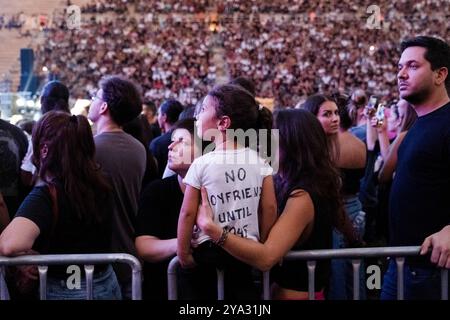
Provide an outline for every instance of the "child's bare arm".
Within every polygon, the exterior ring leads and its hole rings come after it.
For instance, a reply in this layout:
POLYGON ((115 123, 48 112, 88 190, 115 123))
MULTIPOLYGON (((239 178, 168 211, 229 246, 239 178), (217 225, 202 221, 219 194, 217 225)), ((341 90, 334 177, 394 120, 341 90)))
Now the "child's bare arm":
POLYGON ((191 252, 191 247, 190 247, 193 229, 196 219, 198 208, 200 201, 200 191, 197 189, 188 185, 187 186, 185 192, 182 206, 178 222, 177 237, 177 253, 180 263, 183 267, 192 267, 194 263, 191 252))

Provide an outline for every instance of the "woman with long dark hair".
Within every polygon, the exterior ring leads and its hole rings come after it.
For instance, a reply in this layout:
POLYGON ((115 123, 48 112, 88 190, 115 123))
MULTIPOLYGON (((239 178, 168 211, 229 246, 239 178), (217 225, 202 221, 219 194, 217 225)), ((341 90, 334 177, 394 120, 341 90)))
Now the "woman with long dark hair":
MULTIPOLYGON (((265 272, 273 267, 272 299, 308 299, 308 273, 305 261, 283 261, 282 265, 277 265, 290 250, 325 249, 332 247, 332 231, 333 225, 351 237, 351 227, 347 221, 341 205, 340 191, 340 177, 333 164, 325 133, 318 120, 309 112, 302 110, 282 110, 275 114, 274 125, 279 131, 280 162, 279 171, 275 178, 279 216, 264 243, 249 240, 229 233, 213 222, 206 191, 202 188, 202 205, 197 218, 197 225, 216 242, 222 245, 225 250, 235 257, 265 272)), ((316 273, 316 299, 323 299, 323 291, 328 282, 329 274, 329 261, 318 261, 316 273)))
MULTIPOLYGON (((33 132, 33 161, 37 169, 40 180, 24 201, 11 222, 0 236, 0 255, 13 256, 22 254, 32 249, 42 254, 71 254, 106 253, 110 251, 111 241, 110 186, 100 172, 100 167, 94 162, 95 147, 90 127, 86 118, 82 116, 71 116, 64 112, 52 111, 45 114, 38 122, 33 132)), ((82 275, 80 289, 69 290, 66 285, 68 275, 64 266, 50 266, 47 285, 47 299, 85 299, 86 287, 82 275)), ((111 265, 97 265, 95 268, 93 293, 94 299, 116 299, 121 298, 119 286, 111 265)))
MULTIPOLYGON (((351 120, 348 115, 346 98, 338 94, 332 96, 328 96, 321 94, 317 94, 309 97, 301 107, 312 113, 320 122, 327 136, 328 145, 333 151, 333 161, 335 166, 339 171, 342 181, 342 187, 338 191, 341 195, 345 211, 350 221, 352 221, 355 231, 355 236, 362 240, 365 228, 365 214, 362 210, 362 205, 358 197, 360 186, 360 179, 364 176, 364 172, 366 163, 366 148, 364 143, 348 131, 351 125, 351 120)), ((353 290, 351 272, 347 271, 352 268, 349 260, 335 259, 332 262, 332 272, 328 296, 331 299, 335 299, 342 300, 351 299, 353 290)), ((347 247, 354 244, 347 241, 349 239, 336 230, 333 234, 333 248, 336 249, 347 247)), ((362 297, 365 298, 365 284, 361 276, 360 285, 360 292, 362 297)))

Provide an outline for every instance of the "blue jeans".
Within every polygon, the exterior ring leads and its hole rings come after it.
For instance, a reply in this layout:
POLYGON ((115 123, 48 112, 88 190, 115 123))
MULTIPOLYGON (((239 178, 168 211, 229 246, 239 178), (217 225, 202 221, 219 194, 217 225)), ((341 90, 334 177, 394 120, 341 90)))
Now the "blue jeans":
MULTIPOLYGON (((327 297, 330 300, 349 300, 353 299, 353 270, 351 260, 347 259, 333 259, 331 262, 331 274, 327 297)), ((346 213, 352 222, 356 232, 361 238, 364 236, 365 222, 365 214, 362 210, 361 212, 362 206, 357 196, 351 196, 344 198, 344 206, 346 213)), ((361 263, 360 270, 360 281, 359 285, 360 299, 362 300, 366 299, 365 268, 363 263, 361 263)), ((344 236, 334 228, 333 233, 333 249, 346 248, 344 236)))
MULTIPOLYGON (((93 281, 93 299, 98 300, 121 300, 122 297, 120 287, 114 271, 110 265, 105 271, 94 274, 93 281)), ((86 282, 83 276, 81 280, 79 289, 69 289, 66 284, 67 279, 58 279, 49 277, 47 283, 47 300, 85 300, 87 295, 86 282)))
MULTIPOLYGON (((405 263, 404 268, 404 300, 441 300, 441 284, 440 269, 436 268, 419 268, 411 266, 405 263)), ((382 291, 380 298, 382 300, 397 300, 397 269, 395 261, 391 260, 383 279, 382 291)))

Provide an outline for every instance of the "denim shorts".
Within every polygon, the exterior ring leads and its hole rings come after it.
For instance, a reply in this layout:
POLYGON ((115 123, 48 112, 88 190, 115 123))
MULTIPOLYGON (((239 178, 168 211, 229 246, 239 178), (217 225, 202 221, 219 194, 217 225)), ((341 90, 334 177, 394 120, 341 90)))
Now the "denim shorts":
MULTIPOLYGON (((93 299, 98 300, 120 300, 122 299, 120 287, 114 271, 112 267, 108 266, 105 271, 99 272, 94 274, 92 291, 93 293, 93 299)), ((47 300, 85 300, 87 296, 87 290, 85 278, 83 275, 81 279, 79 288, 69 289, 68 282, 69 274, 67 279, 60 279, 49 277, 47 281, 47 300)))

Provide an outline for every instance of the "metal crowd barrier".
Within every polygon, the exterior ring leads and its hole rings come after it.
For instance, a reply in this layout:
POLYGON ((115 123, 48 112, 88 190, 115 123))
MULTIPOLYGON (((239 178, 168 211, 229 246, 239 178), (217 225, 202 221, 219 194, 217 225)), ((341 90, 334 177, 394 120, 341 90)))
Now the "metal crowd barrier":
MULTIPOLYGON (((170 262, 168 268, 168 300, 177 300, 178 296, 177 283, 177 270, 180 264, 177 255, 170 262)), ((217 300, 224 300, 224 272, 220 270, 217 270, 217 289, 218 287, 217 296, 217 300)))
POLYGON ((141 286, 142 282, 142 278, 141 274, 142 270, 141 264, 137 258, 129 254, 69 254, 67 255, 32 255, 15 257, 11 258, 0 256, 0 300, 9 300, 6 284, 4 280, 5 270, 5 266, 30 265, 38 265, 40 291, 40 300, 46 300, 47 294, 47 273, 49 265, 68 265, 73 264, 84 265, 86 280, 86 296, 87 300, 93 300, 93 286, 94 264, 126 263, 132 268, 132 300, 142 300, 142 295, 141 286))
MULTIPOLYGON (((408 247, 385 247, 363 248, 341 249, 298 251, 291 251, 283 258, 286 260, 307 260, 308 276, 308 295, 310 300, 315 300, 315 274, 316 260, 343 258, 351 258, 353 267, 353 300, 360 300, 359 285, 360 267, 362 258, 378 257, 388 257, 395 258, 397 269, 397 300, 404 300, 404 279, 403 274, 405 259, 406 256, 414 256, 419 255, 420 250, 420 246, 410 246, 408 247)), ((171 260, 168 269, 168 296, 169 300, 176 300, 178 296, 177 293, 177 285, 176 274, 179 263, 178 258, 176 257, 171 260)), ((441 269, 441 300, 448 300, 448 269, 441 269)), ((263 272, 263 300, 270 300, 270 293, 269 272, 263 272)), ((223 272, 218 270, 218 275, 217 279, 218 285, 218 300, 224 300, 224 291, 223 272)))

